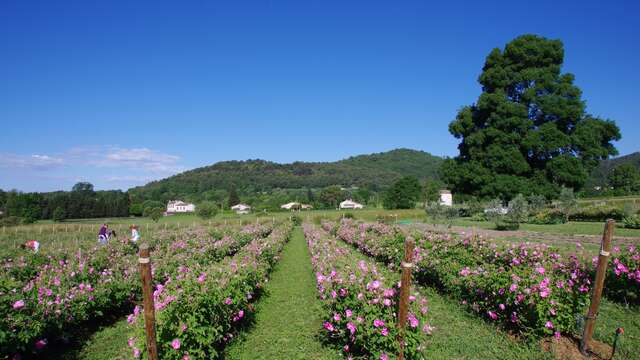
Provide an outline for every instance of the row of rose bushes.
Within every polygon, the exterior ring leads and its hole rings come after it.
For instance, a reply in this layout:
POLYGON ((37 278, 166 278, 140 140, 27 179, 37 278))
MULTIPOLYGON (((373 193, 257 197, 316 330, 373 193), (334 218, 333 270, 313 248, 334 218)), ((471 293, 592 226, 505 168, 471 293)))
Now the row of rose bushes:
MULTIPOLYGON (((575 332, 576 317, 584 313, 590 289, 589 267, 575 256, 566 257, 549 250, 545 245, 517 244, 509 246, 497 246, 481 239, 457 239, 448 234, 426 233, 413 233, 416 243, 414 254, 417 280, 424 284, 434 286, 459 299, 474 311, 525 335, 556 335, 575 332)), ((392 267, 396 267, 400 263, 406 234, 398 228, 379 224, 357 224, 351 221, 343 221, 335 227, 330 222, 323 225, 332 230, 339 238, 392 267)))
MULTIPOLYGON (((157 343, 161 359, 211 359, 221 357, 224 346, 244 327, 249 323, 254 314, 253 303, 259 296, 271 270, 277 261, 280 253, 290 236, 292 225, 287 223, 275 227, 267 237, 257 237, 231 257, 226 258, 219 262, 207 262, 186 260, 176 275, 167 277, 162 284, 156 286, 153 294, 155 304, 157 343)), ((134 328, 135 335, 127 341, 133 358, 144 357, 146 352, 146 341, 144 329, 143 308, 137 305, 127 319, 134 328)))
MULTIPOLYGON (((397 319, 397 311, 400 294, 400 286, 398 274, 384 269, 378 269, 373 261, 359 260, 360 256, 355 251, 324 231, 305 223, 304 230, 313 267, 316 273, 317 288, 323 305, 324 328, 329 339, 343 348, 345 356, 384 359, 394 358, 399 351, 397 319)), ((405 358, 410 359, 418 358, 425 345, 425 333, 430 334, 433 329, 425 320, 428 309, 426 300, 418 294, 411 294, 410 305, 405 335, 405 358)))
MULTIPOLYGON (((3 259, 3 272, 0 276, 0 355, 8 356, 38 352, 45 348, 49 339, 69 337, 69 331, 100 320, 115 313, 121 312, 139 299, 141 293, 135 247, 119 242, 111 242, 106 246, 97 246, 88 251, 78 251, 73 254, 50 254, 44 258, 39 254, 22 253, 17 259, 3 259)), ((203 229, 198 237, 186 230, 149 241, 153 247, 152 256, 155 260, 154 272, 160 275, 159 280, 181 271, 180 262, 198 255, 212 261, 231 255, 254 238, 268 234, 270 229, 252 226, 228 230, 220 240, 214 240, 203 229)))

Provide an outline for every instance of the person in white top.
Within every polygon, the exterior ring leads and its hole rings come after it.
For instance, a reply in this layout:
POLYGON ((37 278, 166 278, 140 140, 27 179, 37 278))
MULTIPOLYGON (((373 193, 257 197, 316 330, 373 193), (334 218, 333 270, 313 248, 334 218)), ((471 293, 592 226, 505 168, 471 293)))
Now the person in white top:
POLYGON ((137 226, 135 225, 133 225, 129 228, 131 228, 131 241, 136 244, 140 237, 137 226))

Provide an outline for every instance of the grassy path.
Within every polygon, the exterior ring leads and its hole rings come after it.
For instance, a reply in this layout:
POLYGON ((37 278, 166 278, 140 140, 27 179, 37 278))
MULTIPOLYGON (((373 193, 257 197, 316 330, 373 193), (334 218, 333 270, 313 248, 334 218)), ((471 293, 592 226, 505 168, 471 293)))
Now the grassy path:
POLYGON ((301 227, 296 227, 291 239, 281 254, 281 259, 276 267, 266 288, 267 294, 257 304, 256 324, 249 332, 236 341, 229 347, 225 358, 230 359, 340 359, 339 353, 324 346, 319 342, 317 336, 322 326, 322 321, 319 315, 321 311, 316 311, 320 304, 316 296, 315 279, 312 270, 309 256, 301 227))

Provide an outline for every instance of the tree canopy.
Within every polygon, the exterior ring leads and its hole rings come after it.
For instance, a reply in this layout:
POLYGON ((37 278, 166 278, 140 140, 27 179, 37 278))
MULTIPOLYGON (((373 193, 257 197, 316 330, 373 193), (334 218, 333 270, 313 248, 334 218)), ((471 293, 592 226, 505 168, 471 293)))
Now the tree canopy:
POLYGON ((393 184, 393 186, 386 192, 384 202, 384 207, 388 209, 407 209, 414 208, 416 203, 420 198, 422 192, 422 188, 417 178, 410 176, 402 178, 393 184))
POLYGON ((534 35, 523 35, 508 43, 504 49, 493 49, 487 57, 479 81, 482 86, 482 92, 475 104, 463 107, 449 126, 450 133, 460 140, 458 157, 446 160, 441 169, 443 178, 455 192, 485 197, 498 197, 509 199, 519 193, 526 194, 538 193, 550 197, 556 196, 562 187, 580 189, 591 170, 602 160, 618 153, 611 141, 620 140, 620 132, 614 121, 599 118, 586 113, 581 91, 574 83, 574 75, 560 72, 565 57, 561 40, 551 40, 534 35))

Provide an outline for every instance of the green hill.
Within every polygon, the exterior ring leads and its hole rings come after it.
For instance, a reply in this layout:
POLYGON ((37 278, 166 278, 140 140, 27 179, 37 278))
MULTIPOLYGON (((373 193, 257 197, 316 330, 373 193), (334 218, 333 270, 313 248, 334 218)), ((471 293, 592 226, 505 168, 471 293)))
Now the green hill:
POLYGON ((209 166, 193 169, 162 180, 152 182, 140 187, 133 188, 128 191, 136 201, 149 199, 164 201, 177 198, 193 201, 208 200, 221 200, 231 187, 235 187, 243 199, 269 193, 285 191, 299 197, 302 190, 307 195, 309 189, 318 189, 333 185, 364 188, 374 192, 384 189, 396 180, 405 175, 412 175, 422 180, 437 178, 437 171, 443 159, 425 152, 407 149, 398 149, 387 152, 356 156, 334 162, 298 162, 283 164, 262 160, 230 161, 219 162, 209 166))
POLYGON ((606 160, 600 162, 599 166, 594 169, 591 174, 586 183, 585 190, 588 194, 595 192, 594 187, 599 187, 604 188, 607 184, 607 177, 613 169, 620 165, 630 163, 640 169, 640 152, 635 152, 630 154, 606 160))

